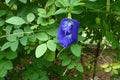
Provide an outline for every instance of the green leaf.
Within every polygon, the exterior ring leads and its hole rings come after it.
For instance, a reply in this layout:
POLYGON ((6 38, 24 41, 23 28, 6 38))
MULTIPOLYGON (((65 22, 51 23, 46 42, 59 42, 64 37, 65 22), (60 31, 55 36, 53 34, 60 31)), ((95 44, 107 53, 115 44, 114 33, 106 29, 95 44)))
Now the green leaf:
POLYGON ((58 2, 61 0, 56 0, 55 3, 56 6, 59 7, 64 7, 63 1, 62 3, 58 2))
POLYGON ((45 54, 44 58, 49 61, 54 61, 55 59, 55 53, 53 52, 49 52, 45 54))
POLYGON ((5 56, 5 52, 1 51, 3 52, 0 52, 0 60, 4 58, 5 56))
POLYGON ((5 22, 2 20, 0 20, 0 27, 4 25, 5 22))
POLYGON ((0 10, 0 17, 4 16, 6 13, 6 11, 4 10, 0 10))
POLYGON ((64 53, 61 53, 58 58, 61 60, 68 58, 66 57, 68 56, 64 53))
POLYGON ((38 14, 40 17, 47 18, 46 10, 42 8, 38 8, 38 14))
POLYGON ((9 60, 0 60, 1 65, 0 68, 0 77, 2 73, 3 76, 3 73, 6 74, 4 73, 6 72, 2 72, 2 70, 6 71, 12 69, 13 67, 13 65, 11 61, 9 60))
POLYGON ((72 6, 70 4, 70 1, 68 0, 60 0, 58 1, 63 2, 64 7, 72 6))
POLYGON ((66 66, 70 64, 71 60, 69 57, 66 57, 62 62, 62 66, 66 66))
POLYGON ((76 68, 79 72, 83 72, 83 68, 81 64, 77 64, 76 67, 76 68))
POLYGON ((7 4, 12 0, 5 0, 5 4, 6 2, 7 4))
POLYGON ((5 29, 6 34, 10 34, 12 30, 12 26, 11 25, 7 25, 7 27, 5 29))
POLYGON ((109 64, 108 63, 106 63, 99 65, 103 68, 105 68, 109 67, 109 64))
POLYGON ((18 37, 23 37, 24 33, 22 29, 17 29, 13 31, 13 35, 16 35, 18 37))
POLYGON ((24 46, 28 44, 27 43, 28 37, 26 36, 20 39, 20 43, 24 46))
POLYGON ((53 36, 57 36, 58 31, 58 27, 56 26, 60 26, 58 24, 54 24, 50 26, 52 27, 46 30, 47 34, 50 34, 48 35, 55 37, 53 36))
POLYGON ((43 26, 47 26, 49 22, 44 18, 41 18, 41 25, 43 26))
POLYGON ((71 51, 73 54, 74 55, 77 57, 80 57, 81 53, 81 47, 77 44, 73 44, 73 46, 72 44, 70 48, 71 50, 71 51))
POLYGON ((65 8, 61 8, 57 10, 54 14, 55 15, 60 14, 67 13, 67 9, 65 8))
POLYGON ((6 20, 6 24, 7 23, 15 25, 21 25, 25 23, 25 21, 20 17, 14 16, 6 20))
POLYGON ((84 41, 85 39, 85 37, 78 35, 78 41, 84 41))
POLYGON ((5 78, 0 76, 0 80, 5 80, 3 79, 5 78))
POLYGON ((49 40, 47 43, 47 45, 48 49, 54 52, 56 49, 56 45, 53 40, 49 40))
POLYGON ((112 73, 118 75, 118 70, 114 70, 116 69, 112 70, 112 73))
POLYGON ((35 18, 35 15, 33 13, 29 13, 27 16, 27 20, 28 22, 32 22, 35 18))
POLYGON ((13 52, 11 51, 7 53, 6 56, 7 59, 15 59, 17 56, 17 52, 13 52))
MULTIPOLYGON (((30 80, 38 80, 39 75, 37 71, 35 71, 37 72, 33 71, 30 77, 30 80)), ((29 79, 28 78, 28 80, 29 80, 29 79)))
POLYGON ((5 69, 9 70, 13 68, 13 65, 11 61, 5 61, 4 66, 5 69))
POLYGON ((71 7, 72 6, 77 6, 79 4, 80 0, 70 0, 71 7))
POLYGON ((119 45, 119 43, 116 39, 113 33, 111 32, 107 32, 106 36, 107 40, 111 42, 112 44, 112 48, 114 49, 118 47, 119 45))
POLYGON ((17 40, 16 36, 11 34, 10 36, 7 36, 7 40, 11 42, 16 41, 17 40))
POLYGON ((55 43, 59 43, 57 37, 53 38, 53 40, 55 43))
POLYGON ((30 42, 35 42, 36 40, 36 35, 34 33, 32 36, 31 34, 28 38, 30 42))
POLYGON ((77 64, 73 61, 66 67, 69 69, 73 69, 76 65, 77 64))
POLYGON ((7 70, 5 69, 0 69, 0 77, 3 77, 7 74, 7 70))
POLYGON ((39 79, 42 80, 49 80, 47 76, 43 76, 39 79))
POLYGON ((119 69, 120 67, 120 63, 112 63, 109 65, 113 68, 111 69, 119 69))
POLYGON ((72 13, 75 14, 79 14, 83 12, 81 8, 82 7, 76 6, 72 8, 72 13))
POLYGON ((46 8, 47 7, 51 6, 54 2, 53 0, 48 0, 46 4, 46 8))
POLYGON ((69 2, 67 1, 69 0, 56 0, 55 4, 56 4, 57 7, 66 7, 70 6, 69 2))
POLYGON ((27 3, 27 0, 18 0, 23 3, 27 3))
MULTIPOLYGON (((26 26, 25 28, 24 26, 24 32, 29 33, 32 33, 34 31, 32 30, 31 30, 30 26, 26 26)), ((28 35, 30 34, 26 34, 28 35)))
POLYGON ((41 17, 38 17, 37 22, 37 24, 41 24, 41 17))
POLYGON ((88 1, 94 2, 97 0, 90 0, 88 1))
POLYGON ((1 51, 2 51, 10 47, 11 43, 9 42, 8 42, 4 43, 5 44, 1 47, 1 51))
POLYGON ((40 40, 40 41, 44 41, 48 40, 48 38, 47 34, 46 34, 42 32, 43 33, 38 33, 36 34, 36 38, 40 40))
POLYGON ((49 23, 50 25, 56 22, 55 21, 54 19, 53 19, 49 19, 49 23))
POLYGON ((106 68, 105 67, 105 72, 111 72, 112 68, 110 67, 106 68))
POLYGON ((0 70, 4 68, 4 63, 6 62, 4 60, 0 60, 0 70))
POLYGON ((83 5, 89 9, 100 9, 104 7, 105 6, 105 2, 103 1, 96 0, 95 2, 88 2, 83 5))
POLYGON ((47 45, 46 44, 42 44, 38 46, 37 47, 35 51, 35 57, 38 58, 40 58, 43 54, 44 56, 44 52, 45 53, 47 49, 47 45))
POLYGON ((55 5, 52 5, 49 10, 47 14, 47 17, 50 17, 52 14, 53 16, 53 14, 55 11, 55 5))
POLYGON ((37 29, 39 25, 35 25, 31 26, 31 28, 32 30, 37 29))
POLYGON ((10 47, 12 51, 16 51, 18 47, 18 43, 19 45, 18 41, 14 41, 16 42, 12 42, 10 46, 10 47))
POLYGON ((100 24, 101 22, 101 18, 97 17, 96 16, 95 22, 96 20, 96 24, 100 24))
POLYGON ((48 25, 48 21, 44 18, 40 17, 38 17, 37 22, 37 24, 42 24, 40 25, 44 26, 48 25))

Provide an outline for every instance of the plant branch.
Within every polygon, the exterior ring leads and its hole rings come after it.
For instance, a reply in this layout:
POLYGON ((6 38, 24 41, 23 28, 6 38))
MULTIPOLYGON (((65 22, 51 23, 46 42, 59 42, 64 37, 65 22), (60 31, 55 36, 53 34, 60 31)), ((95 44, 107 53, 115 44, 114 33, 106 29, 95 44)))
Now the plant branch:
POLYGON ((29 32, 17 33, 5 35, 0 36, 0 38, 4 38, 4 37, 17 35, 24 34, 30 34, 34 32, 32 31, 29 32))
POLYGON ((100 40, 97 45, 95 56, 94 61, 94 66, 93 77, 92 76, 93 80, 94 80, 96 73, 97 66, 97 62, 100 50, 100 48, 101 40, 100 40))
MULTIPOLYGON (((106 0, 106 11, 109 12, 110 10, 110 0, 106 0)), ((106 13, 106 17, 108 14, 109 13, 106 13)))
POLYGON ((62 49, 61 49, 59 53, 58 52, 57 57, 59 56, 62 51, 64 51, 65 48, 64 48, 62 49))
POLYGON ((63 73, 63 77, 65 75, 68 69, 66 68, 64 72, 63 73))

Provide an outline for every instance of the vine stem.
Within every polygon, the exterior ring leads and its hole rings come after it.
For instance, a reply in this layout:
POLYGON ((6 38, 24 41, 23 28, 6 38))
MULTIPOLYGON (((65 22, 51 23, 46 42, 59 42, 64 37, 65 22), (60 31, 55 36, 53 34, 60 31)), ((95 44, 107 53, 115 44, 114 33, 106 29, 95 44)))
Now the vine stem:
MULTIPOLYGON (((0 39, 3 38, 10 36, 18 35, 25 34, 31 34, 36 32, 34 31, 30 31, 28 32, 22 32, 21 34, 21 32, 10 34, 2 35, 1 34, 0 39)), ((42 30, 40 31, 38 32, 46 32, 42 30)), ((37 31, 36 33, 38 33, 37 31)))
POLYGON ((32 31, 29 32, 17 33, 5 35, 0 36, 0 38, 4 38, 4 37, 17 35, 24 34, 30 34, 34 32, 32 31))
POLYGON ((92 79, 94 80, 94 79, 96 75, 97 63, 98 58, 100 50, 100 48, 101 40, 100 40, 97 45, 95 56, 94 61, 94 67, 93 71, 94 69, 92 79))
POLYGON ((60 54, 65 48, 61 49, 61 51, 57 54, 57 58, 60 54))
MULTIPOLYGON (((100 50, 100 47, 101 41, 100 39, 97 45, 95 56, 94 66, 93 77, 92 76, 93 80, 94 80, 94 79, 96 75, 96 73, 97 69, 96 71, 97 67, 97 62, 100 52, 99 54, 100 50)), ((106 12, 109 12, 110 10, 110 0, 106 0, 106 12)), ((108 13, 106 13, 106 16, 108 16, 108 13)), ((103 53, 103 52, 102 51, 102 53, 103 53)))
MULTIPOLYGON (((109 12, 110 10, 110 0, 106 0, 106 11, 109 12)), ((106 13, 106 17, 108 14, 109 13, 106 13)))
POLYGON ((64 72, 63 73, 63 77, 65 75, 68 69, 66 68, 64 72))

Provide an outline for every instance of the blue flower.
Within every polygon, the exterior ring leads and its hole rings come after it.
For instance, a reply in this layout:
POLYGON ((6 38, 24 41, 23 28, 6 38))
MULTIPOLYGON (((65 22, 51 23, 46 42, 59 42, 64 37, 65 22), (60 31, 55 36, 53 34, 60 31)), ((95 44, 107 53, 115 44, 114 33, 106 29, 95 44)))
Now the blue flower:
POLYGON ((58 32, 58 40, 61 46, 63 46, 65 48, 69 47, 70 45, 77 42, 78 40, 78 31, 80 24, 79 22, 74 19, 67 18, 63 18, 60 24, 58 32))

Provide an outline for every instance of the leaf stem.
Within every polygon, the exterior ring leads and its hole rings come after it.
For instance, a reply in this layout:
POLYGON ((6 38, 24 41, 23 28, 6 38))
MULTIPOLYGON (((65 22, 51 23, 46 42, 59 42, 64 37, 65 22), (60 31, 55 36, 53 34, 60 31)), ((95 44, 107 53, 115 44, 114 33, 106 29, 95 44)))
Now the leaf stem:
MULTIPOLYGON (((106 0, 106 11, 109 12, 110 10, 110 0, 106 0)), ((109 13, 106 13, 106 17, 108 14, 109 13)))
POLYGON ((59 53, 57 55, 58 58, 60 54, 65 48, 64 48, 62 49, 61 49, 59 53))
POLYGON ((71 11, 71 7, 68 7, 68 18, 72 19, 71 11))
POLYGON ((94 60, 95 58, 94 63, 94 68, 93 71, 94 69, 93 73, 93 77, 92 75, 93 80, 94 80, 94 79, 96 75, 97 63, 98 58, 100 50, 100 47, 101 41, 100 39, 97 45, 95 56, 94 60))
POLYGON ((63 77, 65 75, 68 69, 67 67, 63 73, 63 77))
POLYGON ((4 38, 4 37, 17 35, 24 34, 30 34, 34 32, 32 31, 29 32, 17 33, 5 35, 0 36, 0 38, 4 38))

